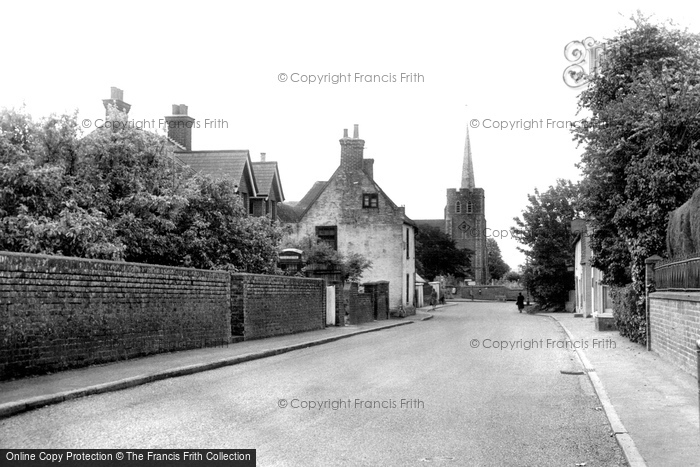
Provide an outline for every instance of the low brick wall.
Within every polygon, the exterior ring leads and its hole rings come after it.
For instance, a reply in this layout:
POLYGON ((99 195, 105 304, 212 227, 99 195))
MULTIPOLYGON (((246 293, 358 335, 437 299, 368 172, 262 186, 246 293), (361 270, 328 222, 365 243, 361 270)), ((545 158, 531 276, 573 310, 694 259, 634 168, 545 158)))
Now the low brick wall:
POLYGON ((187 349, 228 343, 231 332, 229 273, 131 263, 90 260, 66 257, 23 254, 0 252, 0 379, 5 379, 130 358, 166 351, 187 349))
POLYGON ((650 320, 651 348, 664 359, 671 362, 686 371, 698 378, 698 372, 696 352, 696 341, 700 336, 700 293, 672 292, 655 292, 650 295, 650 320))
POLYGON ((325 285, 323 280, 297 277, 248 274, 231 274, 231 325, 234 333, 241 333, 248 340, 325 328, 325 314, 324 303, 325 285))

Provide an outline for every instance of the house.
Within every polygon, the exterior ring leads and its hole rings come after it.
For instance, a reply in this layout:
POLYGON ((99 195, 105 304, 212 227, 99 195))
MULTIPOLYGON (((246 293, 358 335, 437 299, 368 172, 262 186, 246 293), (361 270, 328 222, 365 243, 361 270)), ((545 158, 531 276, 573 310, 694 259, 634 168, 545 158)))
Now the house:
POLYGON ((194 118, 188 116, 188 107, 183 104, 172 106, 172 115, 165 117, 169 140, 175 145, 174 157, 182 164, 190 167, 194 172, 208 175, 214 178, 227 178, 233 181, 237 191, 248 213, 255 216, 267 216, 277 220, 277 204, 284 201, 284 197, 277 162, 269 162, 265 160, 265 153, 261 153, 261 161, 253 163, 248 150, 228 150, 192 151, 192 128, 196 127, 194 118))
POLYGON ((603 284, 603 272, 591 265, 592 253, 589 240, 589 233, 590 229, 585 219, 576 219, 571 222, 571 230, 575 235, 574 241, 575 245, 574 271, 575 279, 575 317, 593 318, 596 330, 610 330, 616 328, 612 312, 612 303, 609 286, 603 284))
POLYGON ((406 216, 404 207, 397 206, 379 186, 374 178, 373 168, 374 160, 364 158, 364 140, 360 139, 358 125, 355 125, 353 137, 349 138, 347 129, 340 140, 341 150, 340 164, 329 180, 316 182, 298 204, 284 203, 280 205, 279 218, 290 226, 290 235, 299 239, 309 235, 315 236, 344 255, 359 253, 372 261, 372 267, 361 275, 363 282, 389 281, 389 307, 394 310, 402 307, 409 310, 413 308, 415 291, 415 223, 406 216))

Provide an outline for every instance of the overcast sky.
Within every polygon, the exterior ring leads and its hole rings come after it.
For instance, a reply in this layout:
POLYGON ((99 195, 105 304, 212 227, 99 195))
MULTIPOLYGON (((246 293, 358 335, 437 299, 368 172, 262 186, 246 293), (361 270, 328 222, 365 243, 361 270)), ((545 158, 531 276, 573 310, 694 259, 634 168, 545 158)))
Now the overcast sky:
MULTIPOLYGON (((528 193, 549 188, 559 178, 577 180, 580 152, 567 129, 546 127, 546 123, 576 120, 578 90, 565 86, 561 75, 569 64, 563 52, 567 42, 592 37, 601 41, 632 24, 628 19, 637 9, 659 20, 670 19, 694 32, 700 32, 700 8, 696 2, 655 1, 509 2, 310 2, 306 1, 246 2, 118 2, 13 2, 2 7, 0 39, 3 45, 0 75, 0 107, 19 107, 24 103, 34 118, 77 109, 86 126, 105 115, 101 99, 108 98, 111 85, 124 89, 124 100, 131 105, 130 120, 151 122, 171 113, 171 104, 185 104, 200 126, 193 131, 193 149, 249 149, 254 161, 265 151, 269 160, 278 160, 286 200, 299 200, 316 180, 327 180, 338 165, 343 129, 357 123, 365 143, 365 157, 375 158, 375 181, 413 219, 442 218, 446 188, 459 187, 466 127, 474 120, 470 131, 476 185, 485 190, 487 223, 490 228, 508 230, 526 205, 528 193), (305 75, 350 75, 351 81, 336 84, 295 82, 305 75), (543 128, 496 129, 493 121, 543 121, 543 128), (389 75, 388 82, 356 82, 356 75, 389 75), (419 82, 401 82, 401 73, 422 75, 419 82), (213 128, 205 128, 206 120, 221 121, 213 128)), ((512 239, 498 240, 506 262, 514 269, 525 260, 512 239)))

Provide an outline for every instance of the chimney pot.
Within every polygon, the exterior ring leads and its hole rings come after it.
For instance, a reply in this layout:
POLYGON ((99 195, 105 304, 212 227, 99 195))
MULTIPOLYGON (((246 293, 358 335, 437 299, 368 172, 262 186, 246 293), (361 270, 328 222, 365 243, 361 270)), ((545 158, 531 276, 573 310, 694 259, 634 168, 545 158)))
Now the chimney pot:
POLYGON ((179 115, 180 111, 180 106, 176 104, 173 104, 172 107, 172 115, 179 115))
POLYGON ((266 162, 266 153, 262 152, 261 154, 260 152, 260 161, 262 162, 266 162))
POLYGON ((344 129, 343 132, 344 130, 343 138, 348 138, 348 129, 344 129))
POLYGON ((354 139, 358 139, 359 137, 359 124, 354 124, 354 132, 353 137, 354 139))
POLYGON ((188 115, 188 106, 184 104, 180 104, 179 108, 180 110, 180 115, 188 115))

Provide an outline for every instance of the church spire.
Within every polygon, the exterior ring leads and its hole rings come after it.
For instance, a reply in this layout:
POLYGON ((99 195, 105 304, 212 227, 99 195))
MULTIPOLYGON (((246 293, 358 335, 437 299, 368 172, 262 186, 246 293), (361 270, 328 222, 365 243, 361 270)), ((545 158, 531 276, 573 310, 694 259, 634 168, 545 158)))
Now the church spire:
POLYGON ((466 139, 465 143, 461 187, 462 189, 466 188, 471 189, 475 188, 474 175, 471 152, 469 134, 469 127, 467 127, 466 139))

